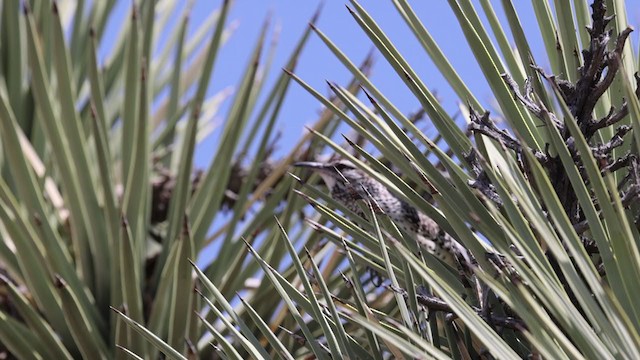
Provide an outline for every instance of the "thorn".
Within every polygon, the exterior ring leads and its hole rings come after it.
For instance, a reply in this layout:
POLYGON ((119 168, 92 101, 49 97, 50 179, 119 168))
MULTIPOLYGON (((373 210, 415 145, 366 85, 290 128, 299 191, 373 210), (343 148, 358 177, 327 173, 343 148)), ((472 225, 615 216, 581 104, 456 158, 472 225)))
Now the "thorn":
POLYGON ((350 146, 355 148, 358 146, 353 141, 348 138, 347 137, 344 133, 341 133, 341 136, 347 141, 350 146))
POLYGON ((322 230, 320 226, 320 224, 315 221, 311 219, 305 219, 305 223, 306 222, 308 226, 312 228, 312 230, 316 231, 320 231, 322 230))
POLYGON ((310 132, 315 135, 318 134, 318 131, 310 127, 305 125, 305 128, 310 132))
POLYGON ((304 184, 304 183, 301 178, 294 174, 290 172, 287 172, 288 175, 298 182, 302 184, 304 184))
POLYGON ((354 11, 349 5, 345 4, 345 6, 352 16, 356 16, 355 12, 354 11))
POLYGON ((249 242, 243 237, 241 237, 241 240, 244 242, 248 252, 252 254, 255 257, 257 254, 249 242))
POLYGON ((311 206, 315 206, 315 203, 311 197, 297 189, 294 189, 294 192, 298 195, 302 197, 309 202, 311 206))
POLYGON ((360 85, 360 88, 365 95, 366 95, 368 99, 374 106, 378 106, 378 104, 376 100, 372 97, 363 85, 360 85))
POLYGON ((324 6, 324 1, 320 1, 320 2, 309 23, 312 28, 315 28, 314 23, 316 23, 324 6))

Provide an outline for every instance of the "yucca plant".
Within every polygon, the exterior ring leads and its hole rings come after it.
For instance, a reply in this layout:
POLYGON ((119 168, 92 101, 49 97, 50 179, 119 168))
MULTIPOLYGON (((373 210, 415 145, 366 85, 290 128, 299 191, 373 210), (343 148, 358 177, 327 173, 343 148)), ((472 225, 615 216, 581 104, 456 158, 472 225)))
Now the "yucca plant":
POLYGON ((2 5, 0 120, 3 155, 0 189, 3 283, 7 294, 1 308, 0 341, 17 358, 154 358, 163 355, 170 358, 457 358, 640 358, 637 294, 640 269, 638 246, 638 140, 635 131, 640 109, 633 73, 639 65, 629 46, 624 2, 616 1, 572 2, 532 2, 549 58, 535 59, 511 1, 502 1, 508 24, 498 22, 492 2, 480 1, 499 46, 495 47, 471 0, 448 1, 497 103, 493 117, 457 74, 406 0, 391 1, 458 96, 466 124, 457 124, 357 0, 347 9, 419 104, 438 135, 430 139, 421 128, 425 121, 405 115, 368 79, 369 57, 359 67, 312 23, 264 101, 258 102, 272 54, 262 55, 267 30, 262 33, 230 104, 211 165, 200 173, 192 169, 193 151, 198 138, 212 130, 206 125, 225 94, 206 96, 230 6, 226 0, 193 40, 185 41, 186 16, 164 44, 156 36, 177 2, 142 1, 134 6, 124 35, 101 70, 95 53, 114 2, 96 2, 87 10, 80 5, 70 17, 51 2, 7 0, 2 5), (306 173, 287 174, 293 160, 312 158, 330 151, 348 159, 428 216, 469 249, 474 259, 470 273, 457 274, 423 251, 384 215, 371 210, 372 198, 359 202, 365 215, 361 217, 327 195, 317 177, 306 173), (273 127, 292 78, 326 107, 310 132, 282 160, 272 160, 273 127), (312 30, 354 76, 346 87, 331 83, 332 97, 325 97, 294 74, 296 59, 312 30), (194 264, 197 255, 210 243, 215 244, 213 262, 200 268, 194 264), (342 138, 334 135, 343 123, 355 130, 342 138), (509 26, 515 50, 504 33, 509 26))
MULTIPOLYGON (((107 55, 99 56, 97 49, 104 45, 106 22, 114 15, 115 1, 84 3, 9 0, 1 3, 0 82, 0 137, 2 145, 0 191, 0 248, 3 296, 0 326, 0 344, 13 356, 26 359, 123 358, 134 353, 146 358, 157 358, 162 351, 169 357, 200 354, 203 359, 213 352, 209 327, 218 316, 197 293, 193 264, 212 241, 217 248, 215 260, 202 269, 229 296, 245 288, 245 282, 254 278, 257 266, 245 264, 245 246, 236 235, 248 238, 266 233, 285 210, 280 206, 290 192, 292 178, 282 176, 289 166, 272 160, 274 127, 291 78, 281 71, 271 72, 278 40, 267 17, 236 89, 212 94, 208 89, 216 76, 215 63, 222 46, 232 31, 227 18, 233 2, 225 1, 187 38, 191 7, 178 1, 134 1, 115 44, 107 55), (195 144, 216 130, 218 143, 207 169, 193 169, 195 144), (164 28, 172 15, 184 13, 174 27, 164 28), (278 78, 270 90, 263 85, 270 75, 278 78), (144 337, 153 339, 155 348, 144 337)), ((301 37, 287 63, 281 65, 292 71, 310 34, 310 28, 301 37)), ((323 131, 337 121, 327 113, 313 126, 323 131)), ((303 138, 293 152, 307 142, 303 138)))
MULTIPOLYGON (((297 76, 291 75, 303 87, 356 131, 358 142, 348 139, 346 148, 315 131, 316 137, 433 219, 468 248, 475 258, 471 283, 416 249, 414 239, 407 238, 383 215, 367 211, 367 199, 363 199, 364 220, 314 186, 312 177, 303 183, 300 193, 321 215, 306 222, 330 243, 317 245, 295 233, 281 232, 298 273, 292 282, 272 259, 264 259, 260 250, 250 249, 273 286, 277 288, 297 324, 283 327, 307 349, 293 348, 280 341, 282 314, 259 319, 249 303, 229 309, 213 282, 209 288, 233 322, 221 321, 219 326, 241 341, 219 340, 241 345, 253 357, 263 357, 264 341, 269 341, 270 356, 328 358, 518 358, 534 356, 552 358, 637 358, 639 346, 636 295, 640 257, 638 252, 636 163, 637 143, 631 135, 637 119, 637 93, 633 73, 637 63, 626 40, 629 34, 623 3, 595 1, 589 13, 586 2, 555 2, 555 17, 547 2, 535 2, 534 7, 549 59, 534 59, 512 3, 502 2, 517 48, 512 50, 490 2, 481 2, 501 49, 496 49, 470 0, 449 2, 495 97, 500 127, 460 79, 406 1, 392 2, 460 98, 466 126, 455 123, 361 4, 352 1, 348 10, 415 97, 437 130, 438 138, 430 139, 379 90, 319 29, 314 30, 363 86, 366 98, 358 98, 336 84, 330 87, 349 111, 337 107, 297 76), (246 322, 255 323, 265 340, 243 330, 246 322), (425 200, 428 193, 437 207, 425 200), (297 250, 304 243, 308 249, 297 250)), ((228 357, 246 356, 223 350, 228 357)))
MULTIPOLYGON (((449 1, 498 105, 496 111, 503 124, 499 127, 486 109, 465 86, 406 1, 397 0, 393 4, 459 96, 471 138, 453 120, 361 4, 352 0, 351 14, 419 102, 439 134, 439 139, 429 139, 374 86, 327 37, 317 30, 318 35, 362 83, 369 101, 363 101, 334 84, 333 91, 349 107, 349 114, 334 108, 336 113, 374 146, 380 157, 351 142, 353 155, 319 134, 330 146, 435 220, 469 249, 477 262, 471 286, 433 260, 422 257, 385 217, 370 212, 367 223, 358 218, 359 229, 324 207, 321 213, 358 242, 348 244, 335 231, 316 225, 351 257, 367 259, 361 263, 351 263, 350 285, 359 289, 356 279, 363 266, 375 269, 387 290, 374 296, 387 300, 382 311, 367 298, 354 295, 335 306, 342 321, 362 326, 361 332, 353 337, 368 351, 401 357, 514 358, 537 356, 548 358, 637 358, 639 345, 636 295, 640 261, 638 239, 636 133, 638 93, 633 74, 638 65, 626 40, 631 30, 627 26, 623 2, 594 1, 590 15, 585 2, 555 2, 555 18, 548 2, 533 2, 549 59, 534 59, 511 1, 501 2, 517 49, 512 50, 490 2, 480 2, 501 48, 495 48, 471 1, 449 1), (424 200, 423 193, 431 194, 437 207, 424 200)), ((333 357, 358 357, 350 343, 326 336, 325 342, 333 357)), ((328 107, 332 106, 316 91, 295 76, 296 80, 328 107)), ((314 320, 333 324, 341 332, 336 317, 323 314, 314 320)))

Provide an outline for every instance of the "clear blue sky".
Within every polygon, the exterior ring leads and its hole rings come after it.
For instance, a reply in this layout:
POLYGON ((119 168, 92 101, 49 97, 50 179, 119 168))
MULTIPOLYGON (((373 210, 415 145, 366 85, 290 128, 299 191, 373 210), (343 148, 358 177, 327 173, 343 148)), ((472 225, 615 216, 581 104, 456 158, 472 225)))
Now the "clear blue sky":
MULTIPOLYGON (((210 89, 210 94, 237 83, 266 16, 271 13, 275 24, 281 27, 280 40, 277 54, 268 84, 272 84, 318 5, 319 0, 236 0, 229 17, 229 22, 236 22, 238 27, 220 53, 210 89)), ((446 0, 416 0, 410 2, 416 12, 464 81, 485 107, 492 108, 492 95, 469 49, 455 17, 446 0)), ((459 101, 420 46, 389 0, 360 0, 362 4, 394 42, 402 53, 425 82, 438 96, 447 110, 452 114, 456 112, 459 101)), ((361 62, 367 52, 372 48, 372 44, 345 8, 346 0, 326 0, 317 26, 334 41, 355 63, 361 62)), ((312 35, 295 72, 307 82, 325 94, 329 92, 325 81, 329 80, 344 84, 350 79, 349 74, 317 37, 312 35)), ((297 140, 304 130, 304 125, 316 120, 320 104, 296 84, 292 83, 287 99, 282 109, 278 127, 285 135, 280 143, 281 150, 286 151, 286 146, 297 140)), ((382 56, 377 56, 371 79, 399 108, 407 113, 418 109, 418 103, 386 62, 382 56)), ((516 5, 524 28, 540 65, 546 66, 540 35, 530 1, 516 0, 516 5)), ((220 6, 222 0, 195 0, 191 19, 191 28, 195 29, 209 14, 220 6)), ((200 145, 197 151, 196 162, 199 167, 208 166, 215 143, 215 134, 200 145)), ((630 24, 637 25, 640 21, 640 0, 626 0, 630 24)), ((131 2, 120 0, 114 19, 116 23, 127 17, 131 2)), ((506 26, 500 2, 492 1, 499 17, 506 26)), ((636 32, 631 38, 636 50, 638 36, 636 32)), ((480 1, 474 0, 475 7, 481 12, 480 1)), ((177 21, 182 11, 175 11, 177 21)))

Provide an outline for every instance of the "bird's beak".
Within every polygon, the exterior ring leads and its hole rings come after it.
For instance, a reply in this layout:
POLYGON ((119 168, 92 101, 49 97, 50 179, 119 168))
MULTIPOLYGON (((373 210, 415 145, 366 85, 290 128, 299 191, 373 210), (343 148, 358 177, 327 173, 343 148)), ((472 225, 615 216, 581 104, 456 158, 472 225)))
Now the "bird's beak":
POLYGON ((300 167, 304 167, 314 169, 326 169, 327 167, 327 165, 323 163, 317 162, 297 162, 293 164, 293 166, 300 167))
POLYGON ((324 163, 320 162, 295 162, 293 166, 306 168, 310 169, 315 172, 322 177, 325 184, 330 189, 333 187, 336 181, 334 178, 335 169, 332 165, 328 165, 324 163))

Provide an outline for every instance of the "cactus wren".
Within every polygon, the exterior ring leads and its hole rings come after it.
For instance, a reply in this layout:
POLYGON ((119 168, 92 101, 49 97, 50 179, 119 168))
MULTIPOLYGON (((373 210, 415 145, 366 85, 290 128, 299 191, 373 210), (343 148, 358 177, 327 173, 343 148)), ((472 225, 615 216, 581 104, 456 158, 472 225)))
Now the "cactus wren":
POLYGON ((385 214, 393 220, 396 225, 416 240, 420 246, 450 266, 455 269, 467 268, 471 264, 469 252, 448 234, 442 230, 436 222, 411 205, 395 196, 382 184, 361 170, 355 167, 353 163, 344 159, 325 162, 297 162, 294 166, 310 168, 319 174, 330 191, 331 196, 350 210, 359 215, 364 215, 356 201, 364 199, 371 199, 375 210, 385 214))

